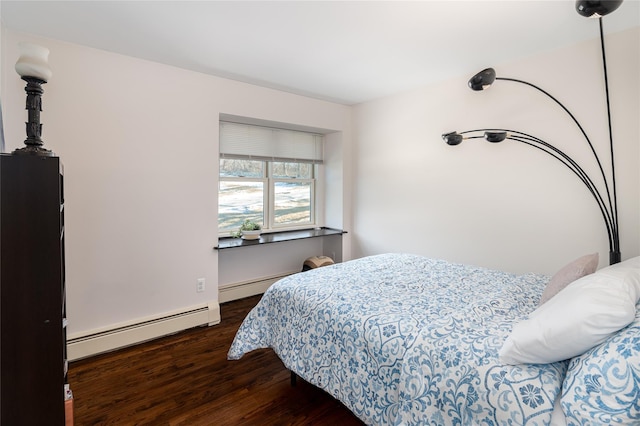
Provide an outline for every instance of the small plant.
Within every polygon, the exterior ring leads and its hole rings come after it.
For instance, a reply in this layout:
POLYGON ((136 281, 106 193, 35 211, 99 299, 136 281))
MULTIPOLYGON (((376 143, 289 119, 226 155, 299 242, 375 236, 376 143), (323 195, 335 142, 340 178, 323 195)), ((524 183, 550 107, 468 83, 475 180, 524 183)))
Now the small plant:
POLYGON ((231 235, 235 238, 241 237, 240 236, 242 235, 242 231, 252 231, 261 230, 261 225, 256 222, 249 219, 246 219, 241 225, 238 230, 231 235))

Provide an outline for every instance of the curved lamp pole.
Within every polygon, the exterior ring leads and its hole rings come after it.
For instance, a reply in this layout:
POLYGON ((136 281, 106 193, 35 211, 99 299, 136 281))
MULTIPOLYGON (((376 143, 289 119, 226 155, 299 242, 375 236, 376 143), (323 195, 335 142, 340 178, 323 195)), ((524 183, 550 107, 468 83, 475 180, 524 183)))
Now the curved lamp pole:
POLYGON ((591 178, 580 165, 565 153, 551 144, 531 135, 514 130, 500 129, 480 129, 461 132, 452 132, 441 135, 446 143, 453 146, 459 144, 465 139, 478 139, 482 138, 493 143, 509 140, 522 143, 540 150, 553 157, 573 172, 588 189, 596 201, 603 217, 608 235, 610 264, 619 263, 621 258, 619 234, 614 155, 610 108, 607 69, 602 22, 601 18, 617 9, 621 4, 623 0, 604 0, 600 1, 578 0, 576 4, 576 11, 581 15, 587 17, 597 17, 599 21, 601 46, 606 96, 610 151, 611 167, 611 179, 607 178, 599 157, 591 141, 582 126, 571 112, 559 101, 553 96, 541 88, 531 83, 518 79, 502 77, 497 77, 494 68, 488 68, 474 75, 469 81, 469 87, 475 91, 481 91, 489 87, 497 80, 509 81, 523 84, 538 90, 556 103, 567 113, 583 135, 598 165, 606 196, 604 197, 591 178))

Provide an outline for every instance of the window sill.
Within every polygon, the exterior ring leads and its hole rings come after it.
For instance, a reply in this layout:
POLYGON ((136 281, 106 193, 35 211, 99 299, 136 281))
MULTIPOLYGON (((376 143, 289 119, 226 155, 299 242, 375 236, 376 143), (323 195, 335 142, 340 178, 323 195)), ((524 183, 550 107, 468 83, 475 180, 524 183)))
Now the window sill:
POLYGON ((219 238, 218 245, 213 248, 216 250, 220 250, 240 247, 255 246, 265 244, 289 241, 312 238, 346 234, 348 231, 324 227, 319 228, 313 228, 300 230, 266 233, 261 235, 259 239, 253 240, 244 240, 240 238, 227 237, 219 238))

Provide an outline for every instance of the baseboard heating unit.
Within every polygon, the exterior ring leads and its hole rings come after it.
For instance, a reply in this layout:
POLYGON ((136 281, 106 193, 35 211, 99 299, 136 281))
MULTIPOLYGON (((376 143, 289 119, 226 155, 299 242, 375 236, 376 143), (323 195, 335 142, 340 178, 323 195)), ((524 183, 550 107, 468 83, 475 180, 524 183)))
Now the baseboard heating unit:
POLYGON ((70 335, 67 340, 67 356, 70 361, 79 359, 120 348, 133 345, 198 326, 219 324, 220 320, 220 311, 218 302, 212 304, 193 307, 188 309, 163 315, 125 323, 106 329, 99 330, 74 336, 70 335))
POLYGON ((218 297, 219 303, 223 303, 239 299, 264 293, 271 285, 282 278, 301 271, 296 271, 292 272, 246 281, 220 285, 218 297))

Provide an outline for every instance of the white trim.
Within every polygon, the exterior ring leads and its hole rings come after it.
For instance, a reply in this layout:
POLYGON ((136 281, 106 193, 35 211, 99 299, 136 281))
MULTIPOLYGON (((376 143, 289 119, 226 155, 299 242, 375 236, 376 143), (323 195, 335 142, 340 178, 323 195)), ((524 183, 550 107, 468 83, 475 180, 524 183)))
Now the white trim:
POLYGON ((210 326, 219 324, 221 321, 221 315, 219 301, 215 301, 217 302, 212 302, 208 304, 209 321, 208 324, 210 326))
POLYGON ((200 305, 178 311, 169 312, 162 315, 145 318, 87 332, 70 335, 67 341, 67 359, 71 361, 129 346, 171 334, 198 326, 219 324, 220 320, 220 310, 218 302, 214 302, 204 305, 200 305))
POLYGON ((256 295, 264 293, 271 285, 280 279, 301 271, 294 271, 288 273, 265 277, 258 279, 242 282, 220 285, 218 297, 219 303, 223 303, 256 295))

